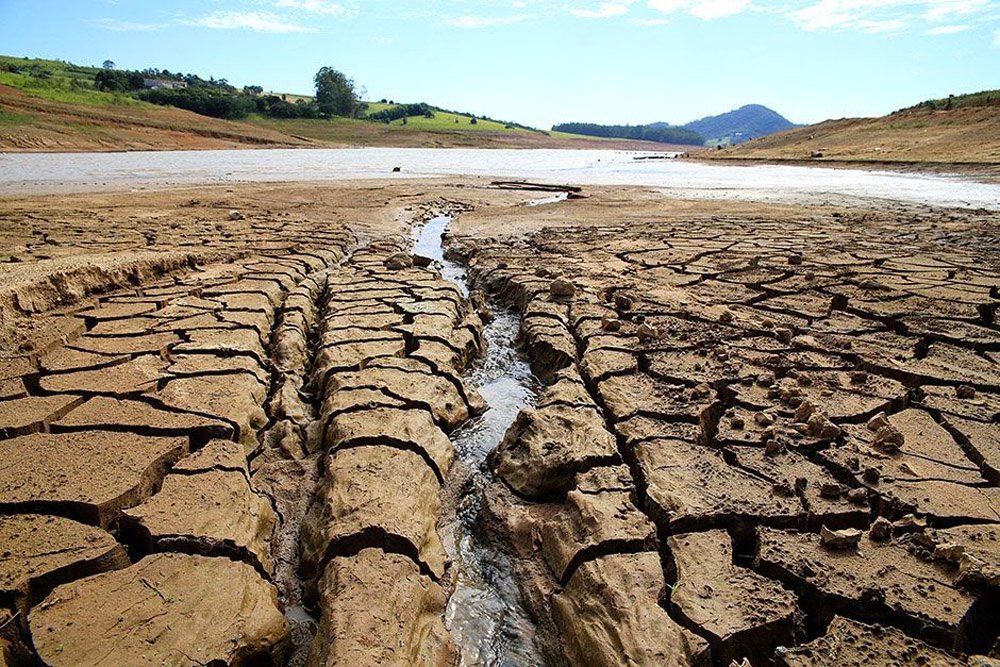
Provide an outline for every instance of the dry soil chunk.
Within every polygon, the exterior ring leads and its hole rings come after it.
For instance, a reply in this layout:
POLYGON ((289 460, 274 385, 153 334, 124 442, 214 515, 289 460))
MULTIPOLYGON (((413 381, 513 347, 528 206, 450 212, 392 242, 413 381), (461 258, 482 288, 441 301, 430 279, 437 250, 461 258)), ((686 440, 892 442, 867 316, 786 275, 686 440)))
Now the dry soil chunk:
POLYGON ((29 620, 36 649, 46 665, 69 666, 210 664, 247 665, 270 664, 272 656, 280 655, 288 638, 288 623, 277 607, 277 592, 248 565, 228 559, 176 554, 151 555, 127 569, 109 572, 61 586, 32 611, 29 620))
POLYGON ((957 632, 975 597, 952 586, 953 575, 943 565, 921 560, 894 542, 877 543, 864 536, 857 550, 830 550, 823 547, 817 534, 799 534, 762 528, 760 532, 760 547, 758 563, 765 573, 798 585, 805 584, 816 589, 826 598, 825 607, 832 611, 862 605, 870 609, 883 606, 892 613, 900 614, 949 634, 957 632))
POLYGON ((776 493, 773 486, 724 461, 719 451, 678 440, 652 440, 636 445, 636 456, 646 484, 651 514, 657 522, 680 531, 708 527, 718 527, 740 518, 751 518, 789 526, 804 512, 799 499, 776 493))
POLYGON ((94 397, 89 400, 60 419, 53 422, 54 427, 63 430, 122 429, 134 430, 161 435, 178 435, 193 432, 207 432, 220 437, 231 437, 234 431, 230 425, 224 422, 196 415, 161 410, 141 401, 123 400, 106 397, 94 397))
MULTIPOLYGON (((907 463, 916 473, 916 478, 931 478, 948 479, 973 483, 982 482, 978 468, 967 457, 952 436, 927 413, 921 410, 909 409, 888 417, 888 422, 902 434, 904 440, 899 452, 906 458, 907 463), (939 464, 955 469, 951 474, 932 464, 939 464), (961 475, 960 471, 966 471, 965 476, 961 475)), ((873 435, 869 428, 858 427, 848 428, 848 433, 867 445, 873 444, 873 435)), ((907 477, 901 474, 888 472, 885 474, 895 474, 901 477, 907 477)))
POLYGON ((411 359, 379 359, 360 372, 332 376, 326 392, 364 388, 377 388, 386 390, 391 394, 430 410, 436 422, 448 429, 456 427, 484 408, 481 397, 473 390, 467 390, 468 402, 451 379, 432 373, 426 365, 411 359))
POLYGON ((376 444, 398 444, 401 448, 412 449, 426 457, 441 480, 446 475, 454 458, 454 448, 448 438, 434 422, 428 411, 417 409, 396 409, 387 407, 355 412, 343 413, 333 417, 328 426, 325 440, 327 448, 334 449, 376 444))
POLYGON ((242 472, 210 471, 197 474, 171 474, 166 477, 159 493, 140 505, 124 512, 122 529, 133 534, 146 550, 168 550, 182 546, 182 550, 212 555, 234 555, 271 572, 270 541, 276 518, 268 500, 252 491, 247 478, 242 472))
POLYGON ((659 417, 691 422, 698 421, 704 410, 714 403, 714 391, 706 397, 685 386, 661 382, 641 373, 636 375, 614 376, 599 383, 598 390, 608 410, 615 419, 620 421, 640 413, 659 417))
POLYGON ((926 385, 920 388, 921 396, 919 400, 920 405, 938 411, 947 415, 953 415, 976 421, 987 422, 1000 420, 1000 394, 978 391, 973 399, 959 399, 955 387, 926 385))
POLYGON ((237 427, 239 440, 250 452, 257 447, 256 432, 266 424, 266 416, 261 406, 266 398, 265 387, 250 375, 240 374, 226 377, 211 376, 203 377, 180 378, 169 381, 163 389, 153 396, 165 405, 173 409, 213 417, 233 424, 237 427))
POLYGON ((557 580, 566 581, 580 564, 590 558, 613 551, 656 551, 656 533, 654 525, 633 503, 630 492, 617 490, 587 491, 574 490, 567 494, 566 502, 550 515, 541 530, 542 551, 557 580))
POLYGON ((263 366, 267 360, 259 335, 254 331, 245 329, 229 330, 214 329, 216 330, 196 330, 189 333, 189 341, 175 345, 173 349, 173 353, 205 353, 223 355, 229 355, 240 354, 250 356, 263 366))
POLYGON ((139 336, 129 336, 110 338, 93 337, 85 335, 72 342, 72 347, 80 350, 107 355, 158 354, 164 351, 169 346, 177 343, 181 340, 177 334, 171 333, 158 333, 139 336))
POLYGON ((986 477, 994 484, 1000 483, 1000 422, 986 423, 955 416, 945 415, 944 424, 954 433, 957 440, 963 444, 972 458, 980 467, 986 477))
POLYGON ((771 654, 778 645, 789 645, 793 642, 794 618, 796 612, 795 597, 775 582, 746 569, 733 566, 731 537, 722 530, 672 536, 668 542, 677 572, 677 584, 670 596, 671 606, 690 623, 699 627, 709 636, 715 658, 723 663, 744 658, 771 654))
POLYGON ((563 493, 571 489, 574 473, 598 463, 610 463, 618 455, 615 437, 605 429, 603 417, 595 410, 558 404, 536 409, 522 410, 514 424, 508 431, 496 454, 496 471, 510 486, 523 495, 534 498, 542 498, 551 494, 563 493))
POLYGON ((407 557, 374 549, 363 549, 355 556, 334 558, 329 563, 319 585, 320 602, 323 612, 319 629, 310 649, 308 664, 312 667, 339 665, 358 667, 392 665, 448 665, 456 663, 456 652, 442 618, 448 598, 441 587, 420 573, 415 563, 407 557))
POLYGON ((965 667, 969 663, 909 637, 897 629, 875 625, 867 625, 837 616, 831 623, 825 635, 805 645, 789 649, 778 657, 777 664, 783 667, 825 667, 832 664, 841 667, 870 667, 874 665, 890 667, 903 667, 907 665, 932 665, 936 667, 965 667))
POLYGON ((0 561, 0 598, 9 601, 23 596, 27 607, 34 605, 57 585, 104 571, 128 567, 129 561, 123 548, 105 531, 60 517, 40 515, 14 515, 0 518, 0 543, 5 551, 0 561))
POLYGON ((144 355, 122 364, 88 371, 80 371, 64 374, 44 376, 40 381, 41 388, 49 392, 72 392, 110 395, 120 395, 147 392, 156 387, 156 381, 165 375, 167 364, 156 355, 144 355))
POLYGON ((190 474, 213 471, 229 471, 240 472, 245 476, 249 477, 246 455, 242 446, 229 440, 217 439, 209 442, 195 453, 182 459, 172 468, 172 472, 177 472, 190 474))
POLYGON ((552 602, 556 621, 562 634, 567 663, 577 665, 611 665, 616 664, 682 666, 710 664, 708 647, 705 641, 676 624, 658 603, 666 587, 658 554, 648 553, 607 555, 584 564, 575 573, 562 593, 555 596, 552 602))
POLYGON ((315 567, 321 564, 331 543, 361 540, 364 544, 402 552, 427 567, 439 578, 443 573, 445 554, 435 527, 440 507, 440 484, 432 469, 420 455, 410 451, 381 446, 365 446, 338 451, 330 457, 320 497, 311 510, 304 529, 303 559, 315 567))
POLYGON ((146 437, 132 434, 101 431, 55 434, 33 434, 0 442, 0 498, 0 508, 10 509, 55 510, 91 524, 106 526, 114 520, 120 510, 134 505, 148 497, 168 466, 186 453, 188 439, 184 437, 146 437))
POLYGON ((48 424, 64 415, 84 401, 78 396, 59 395, 53 396, 28 396, 0 402, 0 437, 9 437, 43 430, 48 424))
POLYGON ((867 500, 859 503, 852 502, 847 495, 849 487, 838 484, 837 480, 824 468, 812 462, 802 454, 790 449, 769 454, 764 448, 739 447, 732 449, 740 464, 774 483, 794 489, 805 499, 808 510, 810 524, 817 528, 822 524, 831 527, 863 524, 868 516, 867 500), (832 493, 830 489, 838 489, 839 493, 832 493))

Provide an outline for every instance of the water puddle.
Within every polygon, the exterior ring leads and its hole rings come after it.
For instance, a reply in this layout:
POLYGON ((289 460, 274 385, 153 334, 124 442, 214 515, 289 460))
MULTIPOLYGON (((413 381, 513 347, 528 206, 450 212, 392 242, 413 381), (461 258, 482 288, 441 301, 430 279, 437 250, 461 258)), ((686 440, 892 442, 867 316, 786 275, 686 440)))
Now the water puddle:
MULTIPOLYGON (((451 435, 457 453, 456 472, 462 486, 457 501, 455 520, 442 528, 442 540, 457 570, 457 582, 446 612, 446 623, 460 651, 462 665, 543 665, 544 659, 535 642, 536 626, 522 606, 510 561, 481 536, 479 519, 483 489, 493 479, 485 461, 488 454, 499 444, 508 428, 522 408, 532 406, 536 399, 535 380, 528 365, 514 347, 520 322, 517 313, 493 305, 494 319, 484 327, 486 356, 465 374, 465 381, 479 390, 490 409, 451 435)), ((467 295, 466 272, 462 267, 444 258, 441 236, 452 219, 446 216, 430 220, 414 234, 415 252, 438 261, 443 276, 454 283, 467 295)))

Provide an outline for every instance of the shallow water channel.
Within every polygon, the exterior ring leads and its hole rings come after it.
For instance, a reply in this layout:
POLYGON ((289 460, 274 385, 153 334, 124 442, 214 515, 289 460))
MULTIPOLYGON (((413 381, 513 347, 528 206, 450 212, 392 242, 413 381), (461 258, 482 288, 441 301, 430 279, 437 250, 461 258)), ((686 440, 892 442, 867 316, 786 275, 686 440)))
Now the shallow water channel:
MULTIPOLYGON (((456 500, 456 518, 442 527, 442 539, 457 572, 457 582, 446 611, 446 623, 460 650, 462 665, 537 665, 545 662, 535 642, 535 626, 522 606, 510 562, 481 533, 480 513, 483 490, 492 478, 485 458, 500 442, 522 408, 533 406, 536 399, 536 382, 528 364, 514 347, 520 320, 515 312, 490 303, 495 318, 484 327, 485 356, 465 374, 465 381, 479 390, 489 407, 484 414, 456 431, 451 437, 457 453, 457 462, 452 477, 461 487, 456 500)), ((468 295, 465 269, 443 257, 442 236, 452 218, 442 216, 430 220, 414 233, 415 253, 438 261, 443 277, 453 282, 468 295)))

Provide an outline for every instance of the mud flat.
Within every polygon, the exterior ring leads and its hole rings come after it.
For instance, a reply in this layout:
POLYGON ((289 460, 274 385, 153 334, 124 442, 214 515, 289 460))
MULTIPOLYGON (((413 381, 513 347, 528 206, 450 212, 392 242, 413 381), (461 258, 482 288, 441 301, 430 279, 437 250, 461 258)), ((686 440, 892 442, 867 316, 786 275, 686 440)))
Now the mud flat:
POLYGON ((538 194, 459 182, 261 185, 0 200, 3 275, 0 281, 0 652, 12 665, 203 664, 260 665, 492 664, 795 665, 990 664, 1000 658, 1000 329, 1000 221, 995 213, 893 204, 862 208, 672 201, 649 189, 587 188, 585 198, 528 206, 538 194), (452 216, 444 242, 447 261, 413 242, 412 229, 439 215, 452 216))

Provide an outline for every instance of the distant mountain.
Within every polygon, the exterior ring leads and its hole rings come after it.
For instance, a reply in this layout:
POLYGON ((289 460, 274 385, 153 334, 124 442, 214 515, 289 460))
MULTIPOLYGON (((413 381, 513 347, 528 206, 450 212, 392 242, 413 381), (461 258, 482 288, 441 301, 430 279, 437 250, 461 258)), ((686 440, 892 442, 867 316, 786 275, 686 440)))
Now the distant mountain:
POLYGON ((773 110, 761 105, 751 104, 729 112, 696 120, 683 126, 705 137, 710 143, 735 144, 742 143, 751 139, 769 135, 800 126, 791 122, 773 110))

